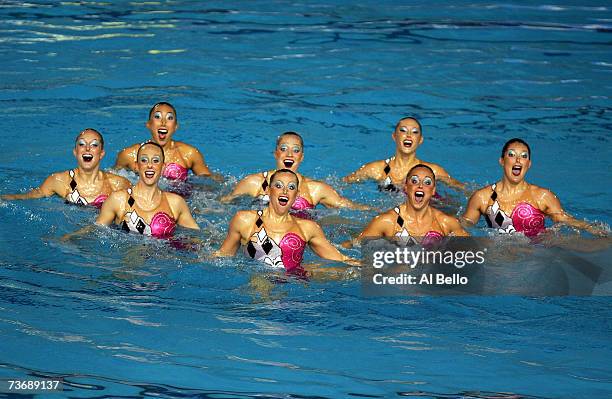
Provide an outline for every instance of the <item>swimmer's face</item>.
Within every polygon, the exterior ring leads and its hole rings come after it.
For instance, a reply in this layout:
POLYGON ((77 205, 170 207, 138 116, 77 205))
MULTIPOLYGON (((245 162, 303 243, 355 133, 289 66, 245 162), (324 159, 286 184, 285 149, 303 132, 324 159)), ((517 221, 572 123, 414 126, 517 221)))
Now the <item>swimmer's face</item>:
POLYGON ((299 137, 292 135, 286 135, 281 137, 274 153, 277 169, 289 169, 296 172, 303 159, 303 147, 299 137))
POLYGON ((146 124, 147 129, 151 132, 152 140, 163 146, 171 141, 174 133, 178 128, 178 124, 175 113, 171 107, 165 104, 156 106, 146 124))
POLYGON ((140 179, 143 182, 148 185, 155 185, 160 180, 163 164, 163 153, 159 147, 152 145, 144 145, 140 150, 138 154, 138 167, 140 179))
POLYGON ((531 165, 531 161, 529 156, 529 152, 527 148, 524 144, 516 142, 509 145, 508 148, 499 162, 503 169, 505 177, 512 182, 516 183, 524 180, 525 176, 531 165))
POLYGON ((268 188, 270 200, 270 205, 277 213, 282 214, 289 211, 294 203, 298 193, 298 181, 295 175, 287 172, 283 173, 278 173, 274 176, 274 180, 270 184, 269 188, 268 188))
POLYGON ((396 144, 397 151, 405 154, 414 153, 423 141, 422 133, 418 123, 414 120, 409 118, 400 121, 397 125, 392 136, 392 137, 396 144))
POLYGON ((436 188, 434 175, 426 168, 419 167, 411 171, 407 177, 405 185, 405 190, 407 197, 407 201, 414 209, 421 209, 429 204, 430 199, 435 193, 435 188, 436 188))
POLYGON ((85 170, 91 170, 95 168, 99 165, 100 160, 104 157, 105 153, 102 147, 102 143, 101 138, 97 132, 90 130, 85 130, 77 137, 73 151, 75 157, 79 166, 80 167, 85 170))

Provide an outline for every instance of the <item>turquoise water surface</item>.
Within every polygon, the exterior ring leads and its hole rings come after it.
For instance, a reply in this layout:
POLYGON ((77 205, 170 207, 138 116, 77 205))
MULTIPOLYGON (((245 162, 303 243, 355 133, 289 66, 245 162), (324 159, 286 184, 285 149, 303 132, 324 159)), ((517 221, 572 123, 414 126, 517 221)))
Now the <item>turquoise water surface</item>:
MULTIPOLYGON (((25 2, 3 1, 0 5, 0 99, 4 132, 0 139, 0 193, 20 192, 38 185, 51 172, 74 167, 72 148, 76 134, 87 126, 99 129, 106 137, 104 168, 111 168, 118 150, 149 137, 144 125, 149 107, 160 100, 176 105, 180 127, 176 137, 200 148, 211 168, 227 177, 224 185, 192 177, 193 194, 188 201, 203 232, 179 231, 179 239, 199 238, 201 243, 186 251, 166 242, 99 228, 90 236, 63 243, 59 237, 93 223, 95 211, 65 205, 61 199, 0 202, 0 378, 64 377, 64 397, 236 397, 612 398, 612 303, 608 297, 365 297, 359 280, 279 284, 264 298, 248 287, 249 279, 266 271, 241 257, 211 262, 206 256, 221 244, 231 215, 251 202, 223 206, 216 199, 244 175, 273 167, 274 140, 281 131, 296 130, 305 136, 305 159, 299 171, 329 183, 350 198, 384 210, 402 201, 402 196, 377 192, 375 184, 346 185, 339 179, 364 163, 394 154, 390 135, 398 118, 412 114, 422 121, 425 141, 418 153, 422 159, 439 164, 472 189, 495 182, 502 174, 497 162, 502 144, 510 137, 522 137, 532 145, 533 161, 528 180, 556 192, 566 210, 579 218, 610 225, 611 161, 612 10, 608 2, 433 2, 262 1, 246 2, 132 1, 25 2)), ((375 213, 322 209, 315 212, 331 242, 339 243, 360 229, 375 213)), ((460 213, 466 198, 449 190, 446 211, 460 213)), ((546 256, 536 256, 533 263, 546 265, 546 256)), ((471 233, 485 235, 483 222, 471 233)), ((520 272, 524 263, 510 265, 520 272)), ((134 181, 134 173, 120 172, 134 181)))

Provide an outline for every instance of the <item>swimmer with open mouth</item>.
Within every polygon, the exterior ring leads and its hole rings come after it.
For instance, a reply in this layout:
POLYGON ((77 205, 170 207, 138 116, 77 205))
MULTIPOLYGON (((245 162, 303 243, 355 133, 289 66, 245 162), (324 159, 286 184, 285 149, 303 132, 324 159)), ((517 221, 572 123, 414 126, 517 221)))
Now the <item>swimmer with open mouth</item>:
POLYGON ((304 158, 304 146, 302 137, 297 132, 285 132, 278 137, 274 154, 277 169, 247 176, 239 182, 231 193, 221 198, 221 201, 227 203, 240 196, 248 196, 260 198, 264 202, 270 201, 266 191, 270 183, 269 178, 276 170, 285 169, 293 171, 298 178, 300 190, 296 200, 291 207, 295 212, 313 208, 320 203, 327 207, 334 208, 349 208, 361 210, 371 209, 367 206, 358 204, 342 196, 328 184, 305 177, 297 172, 300 165, 304 158))
POLYGON ((375 217, 355 239, 343 243, 343 247, 350 247, 364 240, 374 239, 385 237, 395 240, 403 245, 418 244, 424 246, 429 246, 434 244, 445 236, 465 236, 469 235, 462 227, 457 219, 430 206, 430 202, 435 193, 436 187, 436 179, 433 170, 425 164, 417 164, 409 170, 405 179, 404 188, 406 195, 406 202, 375 217))
POLYGON ((41 186, 23 194, 13 194, 3 195, 2 198, 10 200, 40 198, 55 195, 65 198, 66 202, 79 205, 89 205, 100 208, 109 195, 114 191, 124 189, 130 186, 130 182, 123 177, 100 170, 100 162, 105 155, 104 146, 104 140, 102 134, 95 129, 87 128, 79 133, 76 138, 73 153, 77 161, 77 168, 66 171, 54 173, 47 177, 41 186))
POLYGON ((317 272, 314 268, 308 268, 301 264, 307 243, 320 258, 344 262, 350 262, 354 260, 342 254, 328 241, 319 225, 315 221, 295 217, 289 212, 298 195, 299 189, 299 182, 298 175, 290 169, 279 169, 270 176, 270 186, 266 189, 270 201, 265 209, 258 211, 251 210, 238 212, 231 220, 226 238, 215 256, 233 256, 241 245, 245 246, 245 251, 248 256, 264 263, 275 269, 283 270, 287 274, 305 277, 317 272))
POLYGON ((370 179, 379 181, 380 190, 391 191, 400 191, 405 177, 409 170, 417 164, 423 164, 428 166, 434 171, 436 179, 439 180, 452 187, 464 190, 464 185, 460 182, 454 179, 440 166, 436 164, 423 161, 417 158, 416 151, 424 141, 421 124, 416 118, 410 117, 404 117, 397 123, 391 136, 396 145, 395 155, 387 159, 375 161, 365 164, 355 171, 344 177, 343 180, 350 183, 359 182, 370 179))
POLYGON ((164 149, 155 142, 144 142, 137 151, 139 180, 134 186, 127 189, 115 192, 109 197, 102 208, 96 224, 107 226, 114 223, 121 226, 123 230, 161 238, 171 237, 177 224, 190 229, 199 229, 198 225, 193 218, 185 200, 179 195, 161 190, 158 185, 162 173, 164 162, 164 149))
MULTIPOLYGON (((160 145, 163 149, 166 162, 162 171, 162 176, 170 180, 186 181, 190 169, 195 175, 204 176, 209 176, 217 180, 224 180, 221 176, 211 172, 206 164, 202 155, 198 149, 188 144, 173 140, 173 136, 179 127, 176 110, 172 104, 165 102, 159 102, 152 107, 149 112, 149 118, 145 125, 150 132, 152 141, 160 145)), ((124 149, 119 153, 115 165, 117 169, 125 168, 138 171, 136 154, 141 144, 135 144, 124 149)))
POLYGON ((475 225, 482 214, 488 226, 495 229, 500 233, 511 233, 520 232, 529 237, 534 237, 545 230, 545 217, 549 217, 556 223, 566 224, 573 227, 587 231, 595 235, 606 236, 607 232, 599 227, 577 219, 565 212, 555 194, 546 189, 526 182, 525 177, 531 166, 531 149, 525 141, 519 138, 514 138, 507 141, 503 146, 499 162, 503 172, 502 179, 493 185, 485 187, 477 191, 471 196, 462 219, 469 225, 475 225))

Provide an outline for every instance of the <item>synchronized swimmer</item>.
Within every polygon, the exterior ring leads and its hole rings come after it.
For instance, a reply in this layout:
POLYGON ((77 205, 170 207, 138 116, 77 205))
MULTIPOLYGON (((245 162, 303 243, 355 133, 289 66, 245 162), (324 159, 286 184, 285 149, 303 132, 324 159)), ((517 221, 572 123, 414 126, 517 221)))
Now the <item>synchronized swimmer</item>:
POLYGON ((264 209, 259 211, 250 210, 238 212, 230 221, 228 233, 220 249, 216 252, 216 256, 233 256, 242 243, 248 256, 274 267, 284 269, 287 273, 304 276, 313 270, 305 270, 302 264, 303 253, 307 244, 311 247, 316 254, 323 258, 331 260, 345 262, 350 260, 328 241, 321 228, 316 222, 302 218, 295 217, 289 212, 298 197, 299 187, 299 180, 297 175, 294 171, 287 169, 279 169, 270 176, 270 185, 266 191, 269 196, 268 206, 264 209))
POLYGON ((26 193, 2 195, 3 199, 11 200, 43 198, 57 195, 63 198, 69 203, 80 205, 90 205, 100 208, 109 195, 114 191, 128 188, 132 184, 125 178, 99 169, 100 161, 105 156, 103 135, 94 129, 88 128, 78 134, 76 138, 73 153, 77 161, 77 168, 65 171, 53 173, 38 187, 26 193))
MULTIPOLYGON (((223 178, 210 172, 202 155, 194 146, 172 140, 178 125, 175 108, 170 103, 160 102, 151 107, 146 125, 153 140, 126 148, 119 153, 115 167, 132 169, 138 173, 138 181, 132 186, 127 179, 99 169, 100 161, 105 156, 103 135, 93 129, 84 129, 76 138, 73 153, 77 161, 77 168, 51 174, 41 186, 23 194, 8 194, 1 197, 9 200, 47 197, 55 194, 74 204, 101 207, 96 223, 103 226, 118 225, 124 230, 160 238, 172 237, 177 225, 191 229, 200 229, 184 198, 179 195, 161 190, 157 184, 162 176, 172 180, 185 181, 190 169, 194 174, 223 178)), ((242 244, 248 256, 290 274, 308 278, 319 271, 315 266, 302 264, 304 251, 307 245, 321 258, 352 264, 355 260, 343 254, 329 242, 318 224, 297 212, 313 208, 319 204, 333 208, 372 209, 342 196, 328 184, 301 175, 297 171, 304 158, 303 138, 297 132, 285 132, 278 137, 274 154, 276 169, 249 175, 239 182, 230 194, 221 198, 221 202, 227 203, 240 196, 256 197, 262 201, 264 209, 238 211, 230 222, 226 238, 214 255, 220 257, 233 256, 242 244)), ((385 237, 406 245, 417 244, 426 247, 446 236, 469 236, 458 219, 434 208, 429 202, 436 194, 436 181, 441 181, 453 187, 465 190, 464 184, 452 178, 441 166, 419 160, 415 152, 423 142, 422 126, 415 118, 405 117, 398 122, 392 135, 396 145, 395 157, 366 164, 343 179, 347 182, 356 182, 368 179, 378 180, 384 190, 403 190, 406 195, 405 202, 373 218, 358 236, 342 244, 348 248, 366 239, 385 237)), ((531 150, 526 142, 517 137, 504 144, 499 162, 504 173, 500 181, 477 191, 470 197, 466 210, 461 219, 464 225, 475 225, 482 214, 488 226, 503 234, 519 232, 528 237, 536 236, 545 230, 545 218, 602 236, 608 235, 604 229, 576 219, 565 212, 556 196, 549 190, 527 183, 524 178, 531 165, 531 150)))
POLYGON ((199 229, 198 225, 193 218, 185 200, 179 195, 161 190, 157 184, 163 173, 164 157, 164 150, 159 144, 152 142, 146 142, 139 146, 137 152, 139 180, 133 187, 113 192, 104 204, 96 221, 97 224, 107 226, 113 223, 120 225, 124 230, 161 238, 171 237, 177 224, 186 228, 199 229))
POLYGON ((358 204, 342 196, 329 185, 323 182, 308 178, 296 172, 304 158, 304 146, 302 137, 297 132, 285 132, 278 137, 274 154, 277 169, 249 175, 239 182, 230 194, 221 198, 221 202, 227 203, 240 196, 249 196, 259 198, 265 203, 269 200, 266 192, 270 183, 269 178, 276 170, 285 169, 293 171, 298 178, 300 188, 296 200, 292 206, 292 210, 303 210, 313 208, 320 203, 327 207, 334 208, 349 208, 361 210, 371 209, 365 205, 358 204))
MULTIPOLYGON (((162 176, 168 179, 183 181, 187 180, 189 169, 196 175, 207 176, 219 178, 217 175, 212 174, 204 160, 203 156, 197 148, 185 143, 173 140, 174 134, 179 127, 176 110, 170 103, 164 102, 159 102, 152 107, 149 112, 149 117, 145 125, 151 134, 151 140, 160 145, 163 149, 166 162, 164 166, 162 176)), ((133 171, 138 171, 138 166, 137 153, 140 147, 140 142, 124 149, 119 153, 115 165, 115 169, 129 169, 133 171)))
POLYGON ((437 164, 425 162, 417 158, 416 153, 419 146, 424 142, 422 128, 420 122, 412 117, 404 117, 396 125, 394 131, 391 136, 395 144, 396 148, 395 155, 384 160, 373 161, 362 166, 357 170, 343 178, 344 181, 351 183, 371 179, 378 181, 382 190, 398 191, 403 185, 409 170, 416 165, 421 164, 428 166, 435 174, 436 179, 441 181, 455 188, 464 189, 464 185, 460 182, 450 176, 447 171, 437 164))
POLYGON ((465 236, 469 235, 462 227, 457 219, 430 206, 430 201, 436 191, 436 178, 432 169, 424 164, 418 164, 410 169, 405 179, 404 190, 406 194, 406 202, 375 217, 359 235, 355 240, 343 243, 343 246, 348 247, 365 239, 374 239, 382 237, 391 238, 403 245, 412 245, 417 244, 427 247, 446 236, 465 236))
POLYGON ((504 144, 499 161, 503 171, 503 176, 501 181, 477 191, 470 197, 463 219, 469 226, 477 223, 480 216, 484 216, 488 226, 496 229, 501 233, 521 232, 528 237, 534 237, 545 230, 545 216, 550 217, 556 223, 564 224, 587 231, 595 235, 606 235, 605 231, 584 221, 580 221, 565 212, 555 194, 548 190, 538 186, 530 184, 525 181, 525 176, 531 165, 531 151, 529 146, 523 139, 513 138, 504 144))

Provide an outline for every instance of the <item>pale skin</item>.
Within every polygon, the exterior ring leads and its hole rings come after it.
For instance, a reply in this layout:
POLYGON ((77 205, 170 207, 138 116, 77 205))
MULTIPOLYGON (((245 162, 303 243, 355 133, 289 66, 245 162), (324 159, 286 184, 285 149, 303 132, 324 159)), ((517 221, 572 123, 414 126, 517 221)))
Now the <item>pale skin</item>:
MULTIPOLYGON (((172 108, 164 103, 155 107, 149 119, 145 124, 146 128, 150 131, 152 140, 161 146, 164 150, 165 163, 175 163, 191 170, 195 175, 210 176, 216 179, 223 179, 219 175, 213 174, 205 163, 203 156, 197 148, 185 143, 173 140, 173 134, 178 130, 179 124, 172 108)), ((140 145, 138 143, 124 149, 119 153, 114 167, 117 169, 128 169, 134 171, 138 171, 137 158, 137 153, 140 145)))
MULTIPOLYGON (((330 208, 348 208, 360 210, 367 210, 371 208, 368 206, 356 203, 342 196, 329 185, 323 182, 311 179, 296 172, 303 159, 303 147, 301 141, 297 136, 291 135, 285 135, 280 138, 274 153, 277 169, 289 169, 297 174, 299 181, 299 190, 298 195, 302 197, 315 206, 321 204, 330 208)), ((262 185, 265 179, 262 173, 258 173, 249 175, 240 181, 229 195, 224 196, 219 200, 224 203, 228 203, 241 196, 246 196, 257 197, 265 194, 262 185)), ((268 178, 273 174, 275 170, 268 171, 268 178)))
MULTIPOLYGON (((433 174, 425 168, 420 167, 413 170, 403 186, 407 196, 406 202, 399 206, 400 214, 404 220, 404 226, 412 237, 422 237, 431 231, 435 231, 445 236, 469 236, 457 219, 430 206, 430 201, 435 192, 435 180, 433 174)), ((398 214, 392 209, 375 217, 359 235, 356 239, 343 243, 343 247, 349 247, 360 242, 365 239, 388 238, 394 237, 399 228, 397 222, 398 214)))
MULTIPOLYGON (((555 222, 568 225, 595 235, 606 236, 607 232, 600 228, 581 220, 576 219, 564 211, 559 200, 554 193, 544 188, 525 182, 525 176, 531 165, 530 159, 527 147, 521 143, 511 143, 503 156, 498 160, 503 172, 503 178, 496 184, 497 200, 502 210, 509 216, 519 203, 527 203, 538 209, 555 222)), ((462 218, 467 224, 472 225, 476 224, 481 215, 485 214, 488 207, 492 205, 491 196, 492 192, 491 187, 487 186, 475 192, 470 198, 465 212, 462 218)))
MULTIPOLYGON (((430 167, 434 171, 436 179, 450 186, 458 189, 465 190, 464 184, 451 177, 447 171, 437 164, 422 161, 417 157, 416 152, 418 148, 423 142, 423 136, 418 123, 413 118, 407 118, 399 121, 391 136, 396 146, 395 154, 392 158, 389 163, 391 170, 388 176, 390 177, 393 184, 399 187, 403 186, 406 175, 411 168, 419 164, 424 164, 430 167)), ((344 181, 349 183, 360 182, 367 180, 376 180, 382 182, 387 176, 384 171, 386 165, 385 160, 378 160, 366 164, 343 178, 344 181)))
MULTIPOLYGON (((194 219, 184 199, 180 196, 173 193, 162 191, 158 186, 158 182, 161 176, 163 164, 161 150, 154 145, 146 145, 141 148, 138 160, 139 181, 132 187, 132 193, 138 213, 148 224, 156 213, 165 212, 175 220, 178 225, 192 229, 199 229, 198 223, 194 219)), ((97 224, 107 226, 113 224, 120 224, 124 219, 126 214, 132 209, 128 203, 129 193, 125 190, 115 192, 106 200, 96 221, 97 224)))
MULTIPOLYGON (((105 154, 100 137, 97 132, 90 130, 84 130, 77 138, 73 152, 77 162, 77 167, 74 172, 79 194, 89 202, 93 201, 99 195, 109 195, 114 191, 126 189, 132 184, 123 177, 111 173, 100 171, 99 164, 105 154)), ((73 191, 70 186, 71 178, 68 171, 63 171, 50 174, 40 186, 22 194, 11 194, 3 195, 2 198, 8 200, 34 199, 48 197, 55 195, 65 198, 73 191)))
MULTIPOLYGON (((292 216, 289 212, 298 192, 298 180, 292 173, 277 173, 268 190, 270 201, 268 207, 263 210, 262 219, 268 236, 278 244, 288 232, 293 232, 301 237, 319 257, 335 261, 347 262, 353 260, 338 251, 326 238, 321 228, 316 222, 299 218, 292 216)), ((245 245, 251 240, 258 229, 256 223, 258 216, 256 211, 239 211, 231 220, 226 238, 220 248, 214 255, 223 257, 234 256, 240 246, 245 245)))

